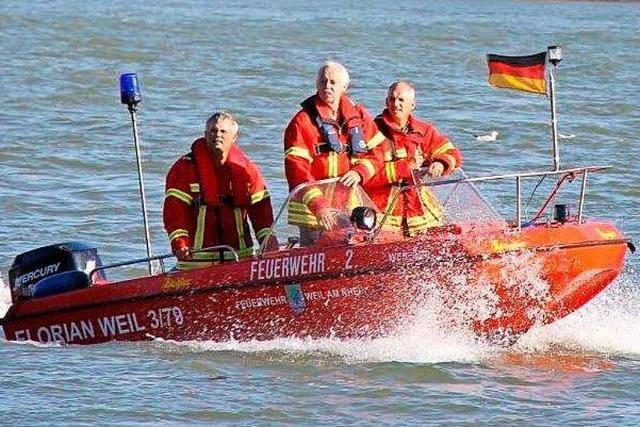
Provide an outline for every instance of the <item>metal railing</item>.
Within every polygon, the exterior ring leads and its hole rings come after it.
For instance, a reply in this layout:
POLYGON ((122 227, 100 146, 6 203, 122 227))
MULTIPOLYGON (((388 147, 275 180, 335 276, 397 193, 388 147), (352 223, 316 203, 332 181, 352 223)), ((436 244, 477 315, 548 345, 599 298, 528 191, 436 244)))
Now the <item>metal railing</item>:
MULTIPOLYGON (((162 274, 166 272, 164 259, 176 257, 173 253, 166 253, 166 254, 142 258, 126 261, 104 265, 94 268, 89 274, 89 278, 92 282, 95 274, 101 271, 104 271, 115 268, 143 263, 150 263, 153 261, 159 261, 162 274)), ((207 247, 192 252, 197 253, 219 251, 228 251, 232 253, 235 263, 240 259, 235 249, 228 245, 215 245, 217 246, 207 247)))
MULTIPOLYGON (((610 164, 605 166, 591 166, 556 170, 552 171, 539 171, 486 176, 470 178, 465 176, 459 179, 438 179, 431 182, 420 183, 417 187, 432 187, 450 184, 471 183, 493 181, 497 180, 514 179, 516 188, 515 225, 519 231, 522 226, 522 182, 523 178, 542 177, 560 175, 553 189, 532 219, 528 222, 531 223, 541 217, 555 199, 561 186, 567 181, 571 182, 576 177, 581 175, 582 179, 579 197, 577 218, 578 224, 583 222, 584 205, 586 192, 586 185, 589 173, 603 170, 611 168, 610 164)), ((480 193, 476 191, 481 197, 480 193)))

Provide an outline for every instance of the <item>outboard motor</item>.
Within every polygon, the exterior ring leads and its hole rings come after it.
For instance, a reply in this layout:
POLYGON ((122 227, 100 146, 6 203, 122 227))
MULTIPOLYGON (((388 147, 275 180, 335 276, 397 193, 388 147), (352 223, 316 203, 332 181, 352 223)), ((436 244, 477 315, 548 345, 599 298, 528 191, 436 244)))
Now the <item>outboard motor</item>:
POLYGON ((92 281, 106 281, 103 271, 97 271, 90 280, 88 274, 97 267, 102 266, 97 247, 80 242, 66 242, 68 243, 55 244, 35 249, 16 256, 14 261, 9 271, 9 279, 12 298, 13 303, 26 299, 43 297, 88 287, 92 281))

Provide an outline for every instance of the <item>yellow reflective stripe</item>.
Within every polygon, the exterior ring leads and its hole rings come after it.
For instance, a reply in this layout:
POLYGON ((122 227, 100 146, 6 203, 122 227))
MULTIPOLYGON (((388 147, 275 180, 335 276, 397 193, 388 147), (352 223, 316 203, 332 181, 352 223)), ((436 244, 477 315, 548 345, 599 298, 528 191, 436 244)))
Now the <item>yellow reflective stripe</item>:
POLYGON ((384 154, 384 161, 386 162, 393 161, 393 156, 391 151, 390 150, 386 150, 384 154))
MULTIPOLYGON (((220 250, 211 250, 213 251, 198 252, 193 254, 193 261, 218 261, 220 258, 220 250)), ((253 248, 239 249, 241 250, 236 249, 236 252, 239 258, 248 256, 253 255, 253 248)), ((230 250, 226 249, 223 252, 223 260, 234 260, 235 258, 233 254, 230 250)))
POLYGON ((200 192, 200 184, 198 183, 190 183, 189 186, 191 192, 200 192))
POLYGON ((239 249, 241 251, 247 249, 246 243, 244 237, 244 225, 241 208, 234 207, 233 210, 236 227, 237 235, 238 235, 239 249))
POLYGON ((391 162, 387 162, 386 164, 385 162, 385 172, 389 183, 393 183, 397 182, 397 177, 395 163, 391 162))
POLYGON ((338 176, 338 153, 331 151, 328 156, 328 177, 330 178, 334 178, 338 176))
POLYGON ((416 227, 424 225, 434 224, 435 223, 440 224, 440 221, 430 214, 424 214, 426 215, 409 217, 407 220, 407 224, 411 227, 416 227))
POLYGON ((402 226, 402 216, 400 216, 388 215, 383 226, 381 227, 385 230, 389 230, 394 231, 400 230, 402 226))
POLYGON ((251 204, 255 204, 261 201, 270 196, 270 192, 266 189, 255 193, 251 195, 251 204))
POLYGON ((311 189, 305 193, 302 199, 302 203, 306 206, 311 200, 322 195, 323 194, 321 190, 317 188, 313 188, 311 189))
POLYGON ((398 158, 406 158, 407 156, 407 152, 405 148, 400 148, 396 150, 396 154, 398 158))
POLYGON ((427 213, 426 215, 418 217, 413 217, 408 219, 409 234, 413 236, 418 233, 426 230, 432 227, 442 225, 442 221, 427 213))
POLYGON ((385 139, 384 135, 380 132, 378 131, 372 138, 368 140, 366 144, 368 149, 372 149, 376 147, 385 140, 385 139))
POLYGON ((438 219, 442 217, 442 210, 440 205, 437 199, 433 195, 429 189, 425 187, 420 187, 420 199, 423 205, 428 211, 431 215, 438 219))
POLYGON ((441 146, 432 153, 432 156, 436 156, 440 154, 444 153, 449 150, 454 149, 455 149, 454 145, 449 141, 446 142, 446 143, 441 146))
POLYGON ((175 239, 179 237, 189 237, 188 231, 184 229, 177 229, 175 230, 169 234, 169 241, 171 242, 175 239))
POLYGON ((199 207, 194 243, 194 249, 201 249, 203 244, 204 233, 206 214, 207 207, 203 205, 199 207))
POLYGON ((311 212, 307 206, 301 203, 293 201, 291 201, 289 205, 289 212, 303 213, 307 213, 311 214, 311 212))
POLYGON ((319 224, 315 216, 311 215, 310 215, 289 214, 288 218, 289 222, 289 224, 298 225, 298 224, 316 226, 319 224))
POLYGON ((178 261, 177 264, 177 268, 180 270, 189 270, 206 267, 212 265, 212 261, 178 261))
POLYGON ((392 187, 387 200, 387 204, 385 208, 384 212, 392 212, 392 211, 394 207, 397 202, 398 198, 396 198, 395 199, 395 194, 399 192, 400 190, 399 188, 394 186, 395 187, 392 187), (394 203, 391 202, 393 201, 394 203))
POLYGON ((271 228, 267 227, 256 232, 256 236, 258 240, 262 241, 269 233, 270 229, 271 228))
POLYGON ((217 252, 210 252, 206 251, 208 252, 199 252, 193 253, 192 258, 195 260, 214 260, 219 258, 219 256, 217 252))
POLYGON ((375 175, 376 171, 375 172, 375 167, 372 161, 368 159, 354 159, 353 161, 352 159, 352 164, 356 165, 359 164, 364 164, 371 176, 375 175))
POLYGON ((294 156, 303 158, 307 160, 311 163, 313 160, 313 158, 310 153, 308 149, 300 147, 291 147, 285 151, 284 156, 285 158, 289 156, 294 156))
POLYGON ((173 196, 180 200, 189 205, 193 202, 193 197, 187 193, 175 188, 171 188, 167 190, 166 194, 166 198, 173 196))

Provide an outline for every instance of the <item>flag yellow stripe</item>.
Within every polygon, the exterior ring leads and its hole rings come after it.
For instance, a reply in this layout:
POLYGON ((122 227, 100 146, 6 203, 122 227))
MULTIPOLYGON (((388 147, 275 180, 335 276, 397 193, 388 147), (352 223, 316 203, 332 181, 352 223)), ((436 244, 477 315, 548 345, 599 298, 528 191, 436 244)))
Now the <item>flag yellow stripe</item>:
POLYGON ((489 77, 489 84, 496 87, 520 90, 540 94, 546 94, 546 83, 544 79, 539 79, 519 77, 505 74, 491 74, 489 77))

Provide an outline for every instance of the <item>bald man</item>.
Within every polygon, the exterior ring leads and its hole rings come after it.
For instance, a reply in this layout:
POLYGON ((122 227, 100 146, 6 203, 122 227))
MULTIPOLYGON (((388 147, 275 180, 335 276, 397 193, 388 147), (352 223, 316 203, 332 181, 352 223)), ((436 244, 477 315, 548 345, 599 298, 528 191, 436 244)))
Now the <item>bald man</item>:
MULTIPOLYGON (((347 95, 350 80, 348 71, 341 63, 329 61, 320 66, 316 79, 316 93, 301 103, 302 109, 298 111, 286 128, 284 138, 285 171, 290 191, 301 184, 329 178, 340 177, 339 184, 350 187, 366 182, 374 176, 382 166, 382 157, 374 151, 384 141, 384 137, 378 130, 371 115, 360 105, 351 100, 347 95)), ((301 245, 313 243, 320 229, 331 229, 336 223, 331 210, 327 205, 327 199, 317 187, 310 187, 289 206, 290 222, 301 228, 301 245)))
POLYGON ((460 152, 447 138, 439 133, 434 126, 413 116, 415 105, 415 90, 412 84, 406 81, 400 80, 395 82, 389 87, 386 100, 386 107, 374 121, 387 139, 381 148, 384 152, 384 166, 380 172, 365 185, 365 190, 382 211, 390 210, 385 229, 401 231, 405 236, 412 236, 441 223, 441 213, 439 203, 426 187, 406 189, 393 202, 394 196, 401 186, 413 184, 412 170, 425 167, 431 176, 437 177, 449 174, 461 166, 462 160, 460 152))

